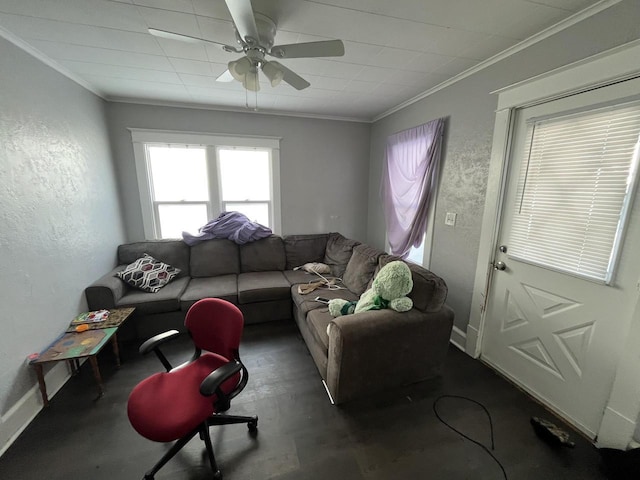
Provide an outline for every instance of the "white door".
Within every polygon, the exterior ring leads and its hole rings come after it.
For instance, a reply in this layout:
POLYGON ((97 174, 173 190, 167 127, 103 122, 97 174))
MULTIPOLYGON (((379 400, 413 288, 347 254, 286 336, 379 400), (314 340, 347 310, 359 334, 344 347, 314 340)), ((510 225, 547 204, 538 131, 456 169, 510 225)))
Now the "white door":
MULTIPOLYGON (((600 247, 584 247, 573 237, 582 227, 573 225, 571 218, 564 215, 584 205, 584 197, 568 195, 566 201, 551 207, 549 222, 542 222, 542 229, 532 233, 534 221, 522 223, 523 202, 528 201, 537 207, 550 199, 544 195, 557 187, 553 182, 561 176, 548 169, 535 179, 531 155, 533 142, 539 142, 540 128, 537 123, 554 125, 558 118, 568 121, 606 105, 616 105, 635 100, 627 97, 620 99, 628 89, 614 86, 516 111, 512 146, 494 264, 505 270, 495 270, 492 276, 482 339, 481 358, 573 424, 592 438, 596 436, 611 390, 619 355, 638 294, 640 267, 640 195, 627 195, 627 227, 619 234, 618 259, 611 264, 615 267, 610 279, 586 278, 583 272, 570 272, 564 262, 576 252, 556 254, 560 251, 600 247), (538 180, 540 197, 530 196, 538 180), (510 241, 519 243, 518 249, 511 246, 510 241)), ((571 179, 573 192, 587 191, 586 176, 577 171, 571 179)), ((638 155, 638 144, 630 150, 631 158, 638 155)), ((589 251, 582 258, 592 261, 589 251)))

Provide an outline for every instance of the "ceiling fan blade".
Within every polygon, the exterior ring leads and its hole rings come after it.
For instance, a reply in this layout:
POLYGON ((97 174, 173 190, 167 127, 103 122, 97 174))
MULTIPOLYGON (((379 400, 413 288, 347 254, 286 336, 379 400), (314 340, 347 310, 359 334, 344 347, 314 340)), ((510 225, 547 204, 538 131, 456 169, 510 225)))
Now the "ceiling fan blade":
POLYGON ((232 49, 232 51, 238 51, 233 47, 231 47, 225 44, 211 40, 185 35, 163 30, 160 30, 152 28, 148 28, 148 32, 152 35, 163 38, 181 41, 191 43, 209 43, 223 46, 224 49, 228 51, 227 49, 232 49))
POLYGON ((317 57, 324 57, 343 56, 345 52, 344 45, 341 40, 330 40, 328 41, 308 42, 295 44, 279 45, 272 47, 269 54, 278 58, 294 58, 317 57))
POLYGON ((253 43, 258 44, 260 40, 251 3, 251 0, 225 0, 226 4, 240 37, 249 44, 253 43))
POLYGON ((231 82, 235 79, 234 78, 228 69, 227 70, 217 77, 216 80, 218 82, 231 82))
POLYGON ((284 75, 282 80, 284 81, 293 87, 298 90, 302 90, 310 86, 310 83, 301 77, 297 74, 276 61, 268 62, 272 64, 282 71, 284 75))

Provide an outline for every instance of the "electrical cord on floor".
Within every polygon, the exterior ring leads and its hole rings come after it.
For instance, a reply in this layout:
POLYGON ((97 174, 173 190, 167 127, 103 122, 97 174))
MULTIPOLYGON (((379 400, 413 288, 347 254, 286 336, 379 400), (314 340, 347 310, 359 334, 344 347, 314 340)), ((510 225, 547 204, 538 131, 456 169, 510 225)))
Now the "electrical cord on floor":
POLYGON ((439 421, 461 436, 484 449, 499 466, 503 474, 505 480, 508 480, 507 474, 502 464, 491 451, 495 449, 493 426, 491 415, 484 405, 477 401, 467 397, 455 395, 442 395, 435 400, 433 404, 433 410, 439 421), (439 414, 437 408, 439 401, 446 398, 455 398, 465 400, 473 403, 481 407, 487 415, 489 422, 490 430, 491 450, 483 444, 471 438, 455 428, 444 420, 442 418, 439 414))

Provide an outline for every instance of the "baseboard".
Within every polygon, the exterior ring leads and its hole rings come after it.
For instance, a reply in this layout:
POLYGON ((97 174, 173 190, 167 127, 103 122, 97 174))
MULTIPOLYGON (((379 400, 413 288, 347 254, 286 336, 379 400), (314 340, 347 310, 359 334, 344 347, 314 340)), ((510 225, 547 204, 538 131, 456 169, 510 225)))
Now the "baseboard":
POLYGON ((454 325, 451 333, 450 342, 460 350, 466 352, 465 346, 466 344, 466 333, 454 325))
POLYGON ((465 350, 467 354, 474 358, 478 358, 480 353, 480 349, 478 344, 479 336, 479 330, 471 325, 468 325, 466 331, 466 348, 465 350))
MULTIPOLYGON (((40 390, 37 383, 3 415, 0 418, 0 456, 2 456, 42 409, 43 405, 40 390)), ((70 373, 68 368, 66 362, 57 362, 45 376, 48 395, 50 399, 57 393, 70 377, 70 373)))

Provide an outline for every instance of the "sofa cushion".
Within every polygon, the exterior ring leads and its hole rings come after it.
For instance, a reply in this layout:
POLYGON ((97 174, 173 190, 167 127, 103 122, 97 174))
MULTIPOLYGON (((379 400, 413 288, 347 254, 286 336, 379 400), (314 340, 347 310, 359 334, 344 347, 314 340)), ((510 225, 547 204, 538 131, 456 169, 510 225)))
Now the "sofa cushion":
POLYGON ((323 262, 324 263, 330 266, 333 276, 341 278, 343 277, 346 267, 352 255, 353 248, 359 244, 359 242, 347 238, 336 232, 331 232, 328 237, 323 262))
POLYGON ((393 261, 402 261, 401 257, 390 254, 383 254, 378 259, 378 265, 377 265, 373 275, 370 280, 367 286, 367 290, 371 288, 373 281, 379 272, 382 267, 389 263, 393 261))
POLYGON ((159 260, 175 267, 181 270, 179 277, 189 276, 189 266, 190 248, 181 240, 152 240, 119 245, 117 250, 118 264, 128 264, 132 263, 146 253, 159 260))
POLYGON ((343 283, 350 291, 360 296, 366 289, 373 275, 378 263, 378 258, 386 253, 382 251, 364 244, 361 244, 354 247, 352 255, 348 263, 343 276, 343 283))
POLYGON ((239 246, 230 240, 224 239, 214 239, 200 242, 191 247, 190 264, 190 270, 192 278, 207 277, 212 277, 230 274, 236 274, 240 273, 240 265, 239 246))
POLYGON ((321 279, 318 275, 314 274, 301 270, 286 270, 282 272, 291 285, 294 285, 302 283, 308 283, 320 281, 321 279))
MULTIPOLYGON (((412 299, 415 308, 424 312, 434 312, 439 310, 446 300, 448 289, 444 280, 430 271, 412 262, 406 262, 412 272, 413 288, 408 296, 412 299)), ((390 262, 401 258, 393 255, 384 255, 379 258, 379 263, 374 275, 385 265, 390 262)))
POLYGON ((290 270, 294 268, 310 262, 322 262, 324 257, 327 244, 328 234, 314 234, 310 235, 287 235, 283 239, 286 257, 286 269, 290 270))
POLYGON ((115 274, 119 278, 131 286, 146 292, 155 293, 173 280, 181 272, 177 268, 160 261, 145 253, 145 254, 115 274))
POLYGON ((319 288, 307 294, 302 294, 298 293, 298 286, 294 284, 291 288, 291 296, 295 306, 301 313, 305 314, 310 311, 320 308, 326 308, 326 304, 321 303, 313 300, 318 296, 330 299, 344 299, 350 301, 358 301, 358 296, 346 289, 332 290, 324 288, 319 288))
POLYGON ((448 290, 446 283, 442 278, 419 266, 408 262, 412 275, 414 286, 412 292, 408 295, 413 301, 415 307, 424 312, 435 312, 440 310, 446 301, 448 290))
POLYGON ((192 278, 180 299, 180 306, 181 310, 186 311, 198 300, 205 298, 220 298, 235 304, 238 304, 237 285, 237 274, 228 274, 205 278, 192 278))
POLYGON ((290 285, 282 272, 276 271, 268 272, 253 272, 241 273, 238 277, 238 300, 240 304, 289 299, 290 295, 290 285))
POLYGON ((150 293, 130 288, 116 303, 116 307, 136 307, 136 316, 141 315, 178 311, 181 308, 179 300, 189 282, 189 278, 184 277, 176 279, 156 293, 150 293))
POLYGON ((245 244, 240 246, 240 264, 241 272, 281 271, 285 269, 286 261, 284 245, 281 237, 273 235, 269 237, 245 244))

